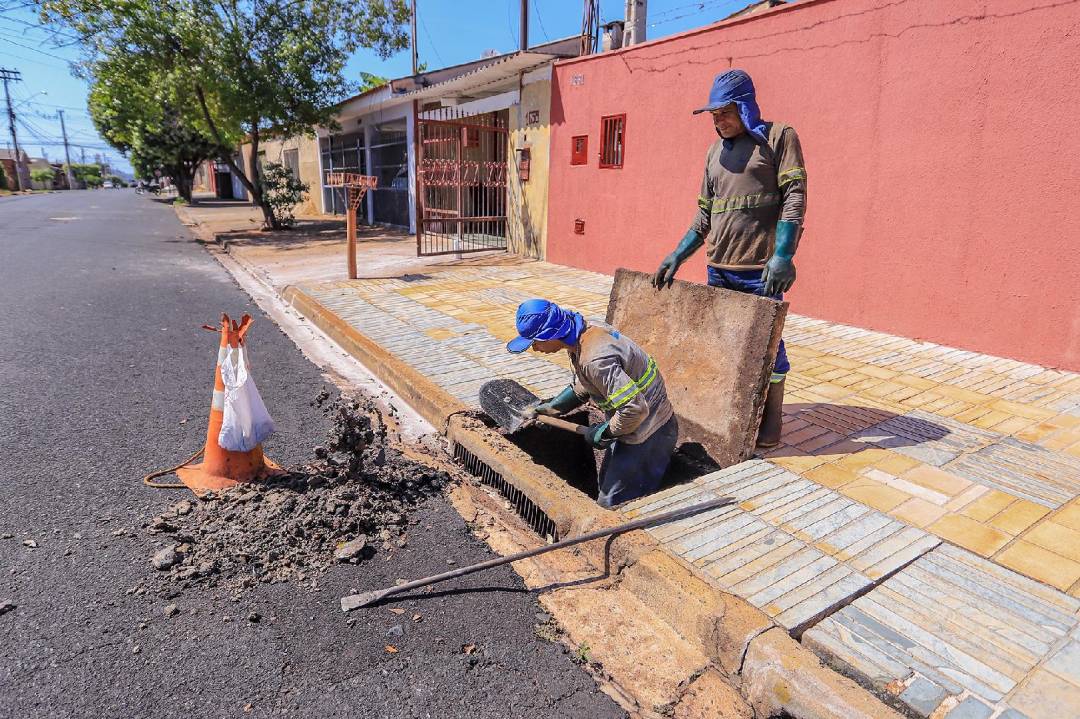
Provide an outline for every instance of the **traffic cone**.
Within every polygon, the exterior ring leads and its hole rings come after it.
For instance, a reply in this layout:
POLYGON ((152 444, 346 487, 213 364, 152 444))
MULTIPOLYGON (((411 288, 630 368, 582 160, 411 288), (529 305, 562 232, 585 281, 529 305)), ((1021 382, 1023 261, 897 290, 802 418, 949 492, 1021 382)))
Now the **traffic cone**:
POLYGON ((179 467, 176 472, 183 484, 198 495, 210 490, 218 490, 244 483, 265 479, 269 477, 286 474, 280 467, 264 457, 261 444, 250 451, 244 452, 226 450, 219 445, 218 439, 223 423, 224 397, 225 389, 221 373, 221 365, 225 358, 229 347, 235 348, 244 344, 244 337, 252 322, 252 318, 245 313, 239 323, 230 320, 227 314, 223 313, 220 328, 204 326, 208 330, 220 332, 220 342, 215 371, 214 389, 202 464, 179 467))

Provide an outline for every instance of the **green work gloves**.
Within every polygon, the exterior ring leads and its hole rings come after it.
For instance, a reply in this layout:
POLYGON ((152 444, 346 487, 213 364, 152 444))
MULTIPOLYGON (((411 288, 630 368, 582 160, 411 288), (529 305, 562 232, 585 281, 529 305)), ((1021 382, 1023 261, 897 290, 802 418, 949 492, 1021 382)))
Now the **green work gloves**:
POLYGON ((534 408, 535 413, 551 416, 562 414, 580 407, 585 402, 577 396, 572 386, 567 386, 558 395, 553 398, 546 400, 534 408))
POLYGON ((594 448, 600 450, 606 450, 616 439, 608 433, 609 425, 609 421, 590 425, 585 436, 586 441, 594 448))
POLYGON ((796 270, 792 259, 795 253, 799 231, 799 225, 795 223, 781 220, 777 225, 775 246, 774 253, 766 265, 762 273, 762 278, 765 296, 772 297, 788 291, 796 280, 796 270))
POLYGON ((654 276, 652 283, 657 289, 668 287, 672 284, 678 269, 696 250, 704 244, 704 240, 696 230, 689 230, 674 251, 663 260, 654 276))

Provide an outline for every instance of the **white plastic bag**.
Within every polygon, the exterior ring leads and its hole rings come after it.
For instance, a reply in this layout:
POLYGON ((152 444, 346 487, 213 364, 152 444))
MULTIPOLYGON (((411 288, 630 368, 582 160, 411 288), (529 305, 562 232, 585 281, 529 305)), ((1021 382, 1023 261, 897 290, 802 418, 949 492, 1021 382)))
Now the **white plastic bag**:
POLYGON ((247 353, 244 347, 228 347, 220 369, 225 388, 222 427, 218 437, 218 444, 226 450, 246 452, 252 450, 275 431, 274 424, 261 398, 248 368, 247 353))

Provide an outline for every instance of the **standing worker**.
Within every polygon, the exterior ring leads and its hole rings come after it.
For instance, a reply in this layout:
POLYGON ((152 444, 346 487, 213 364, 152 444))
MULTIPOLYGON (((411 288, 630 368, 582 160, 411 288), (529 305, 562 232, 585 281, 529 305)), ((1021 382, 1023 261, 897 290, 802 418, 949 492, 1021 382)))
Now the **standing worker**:
POLYGON ((537 405, 536 412, 547 415, 558 415, 577 409, 591 398, 604 413, 606 420, 590 426, 585 438, 594 448, 605 451, 599 474, 598 504, 607 508, 644 496, 658 489, 677 442, 678 423, 666 394, 664 381, 653 359, 633 341, 610 326, 600 322, 587 323, 580 313, 566 310, 547 300, 531 299, 518 306, 515 325, 520 336, 507 343, 508 352, 519 353, 531 348, 545 354, 567 350, 576 380, 555 397, 537 405))
MULTIPOLYGON (((671 284, 679 267, 701 246, 705 246, 709 285, 781 300, 796 280, 794 261, 805 213, 806 175, 799 139, 794 129, 781 123, 762 122, 751 77, 743 70, 731 69, 715 77, 707 104, 693 113, 711 112, 718 140, 708 149, 696 220, 673 252, 663 260, 652 282, 659 290, 671 284)), ((758 447, 777 446, 781 435, 784 383, 790 365, 781 339, 758 434, 758 447)))

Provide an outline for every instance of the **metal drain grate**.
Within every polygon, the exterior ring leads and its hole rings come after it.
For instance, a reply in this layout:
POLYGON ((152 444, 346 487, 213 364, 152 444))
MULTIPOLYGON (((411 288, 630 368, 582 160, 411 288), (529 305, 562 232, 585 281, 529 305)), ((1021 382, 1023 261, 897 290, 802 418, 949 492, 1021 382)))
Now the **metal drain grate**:
POLYGON ((458 442, 453 442, 454 459, 462 465, 470 473, 480 479, 482 483, 498 490, 513 506, 518 515, 538 534, 552 542, 559 541, 558 531, 555 524, 525 493, 509 482, 504 477, 458 442))

